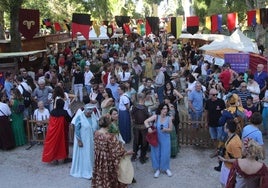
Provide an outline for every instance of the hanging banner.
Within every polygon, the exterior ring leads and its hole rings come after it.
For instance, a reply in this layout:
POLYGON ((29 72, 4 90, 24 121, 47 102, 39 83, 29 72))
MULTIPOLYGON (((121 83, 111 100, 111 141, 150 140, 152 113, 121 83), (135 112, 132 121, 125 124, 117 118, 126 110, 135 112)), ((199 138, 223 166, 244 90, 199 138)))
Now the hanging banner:
POLYGON ((75 37, 77 33, 78 32, 79 32, 84 36, 87 41, 89 37, 89 34, 90 26, 92 22, 90 20, 90 14, 83 14, 77 13, 73 13, 72 18, 72 37, 75 37))
POLYGON ((191 33, 192 35, 198 32, 199 28, 199 17, 197 16, 191 16, 186 18, 187 20, 187 32, 191 33))
POLYGON ((25 9, 20 9, 19 12, 19 28, 18 28, 20 33, 27 39, 32 39, 39 31, 40 27, 39 20, 40 15, 39 10, 25 9))

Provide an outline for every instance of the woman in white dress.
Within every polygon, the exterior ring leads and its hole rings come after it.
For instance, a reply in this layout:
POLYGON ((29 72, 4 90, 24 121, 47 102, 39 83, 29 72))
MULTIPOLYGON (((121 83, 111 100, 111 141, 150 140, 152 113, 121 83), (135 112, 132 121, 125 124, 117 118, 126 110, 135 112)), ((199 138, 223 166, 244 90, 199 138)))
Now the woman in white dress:
POLYGON ((94 132, 98 129, 98 125, 96 115, 95 116, 96 107, 89 104, 88 104, 84 106, 84 111, 77 116, 75 118, 75 134, 73 148, 72 167, 71 165, 70 175, 74 177, 90 179, 92 178, 94 159, 94 132))

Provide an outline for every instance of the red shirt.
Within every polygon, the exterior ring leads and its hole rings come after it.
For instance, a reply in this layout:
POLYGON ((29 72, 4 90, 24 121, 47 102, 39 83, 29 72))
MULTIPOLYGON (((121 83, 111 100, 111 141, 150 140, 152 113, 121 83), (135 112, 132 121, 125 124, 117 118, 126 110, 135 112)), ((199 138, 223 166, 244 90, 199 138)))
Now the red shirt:
POLYGON ((65 61, 65 59, 61 57, 62 58, 59 58, 58 62, 58 66, 63 67, 64 67, 65 61))
POLYGON ((222 82, 224 88, 227 92, 230 88, 231 74, 232 73, 228 70, 224 70, 224 71, 220 73, 219 77, 221 82, 222 82))

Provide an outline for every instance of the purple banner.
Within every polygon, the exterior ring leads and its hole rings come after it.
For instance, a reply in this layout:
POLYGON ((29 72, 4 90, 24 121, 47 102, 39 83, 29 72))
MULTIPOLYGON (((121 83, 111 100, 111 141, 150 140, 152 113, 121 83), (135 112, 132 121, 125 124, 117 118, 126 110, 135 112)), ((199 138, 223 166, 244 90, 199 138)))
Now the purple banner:
POLYGON ((224 54, 224 59, 225 63, 229 63, 231 64, 231 68, 238 73, 243 72, 244 72, 249 68, 250 54, 246 53, 226 53, 228 54, 224 54))

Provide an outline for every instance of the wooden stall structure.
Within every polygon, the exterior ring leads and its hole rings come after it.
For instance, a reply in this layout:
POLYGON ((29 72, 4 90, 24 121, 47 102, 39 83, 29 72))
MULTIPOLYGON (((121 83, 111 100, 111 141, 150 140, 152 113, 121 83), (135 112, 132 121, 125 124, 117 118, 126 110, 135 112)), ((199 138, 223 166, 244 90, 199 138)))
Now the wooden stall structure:
POLYGON ((206 127, 207 123, 205 116, 202 117, 202 120, 197 122, 193 121, 190 120, 188 114, 182 114, 180 118, 180 122, 178 130, 178 136, 179 144, 182 145, 194 145, 205 148, 211 148, 213 147, 213 143, 210 137, 209 133, 209 129, 206 127), (198 130, 192 126, 196 123, 199 127, 198 130))
POLYGON ((32 119, 28 119, 27 122, 27 133, 28 141, 29 143, 36 142, 41 142, 43 143, 45 139, 47 131, 48 124, 48 120, 39 121, 32 119))
MULTIPOLYGON (((27 133, 28 141, 31 145, 30 147, 36 143, 44 143, 46 136, 48 128, 48 124, 49 120, 47 119, 41 120, 43 121, 36 121, 32 116, 30 120, 29 118, 27 121, 27 133)), ((69 143, 71 144, 73 143, 74 135, 74 129, 72 125, 70 123, 69 128, 69 143)))
POLYGON ((0 61, 1 71, 4 66, 8 71, 12 71, 17 70, 22 67, 26 68, 28 70, 36 72, 40 67, 45 67, 47 64, 47 49, 49 45, 56 45, 57 49, 64 48, 66 43, 70 42, 72 39, 69 33, 62 33, 60 34, 46 35, 34 37, 32 40, 28 40, 22 39, 21 42, 22 48, 22 52, 10 52, 10 40, 0 40, 0 61))

